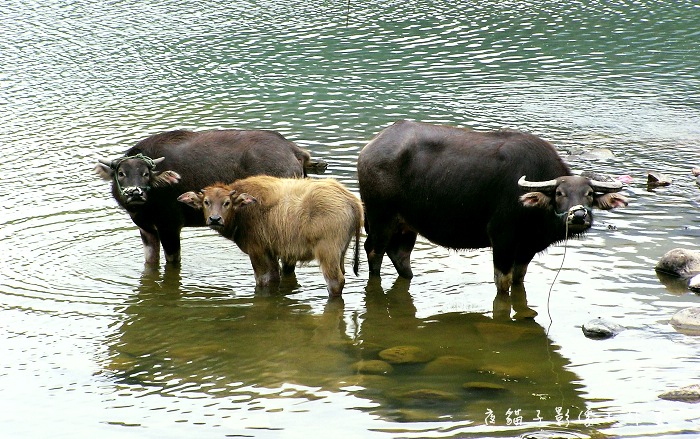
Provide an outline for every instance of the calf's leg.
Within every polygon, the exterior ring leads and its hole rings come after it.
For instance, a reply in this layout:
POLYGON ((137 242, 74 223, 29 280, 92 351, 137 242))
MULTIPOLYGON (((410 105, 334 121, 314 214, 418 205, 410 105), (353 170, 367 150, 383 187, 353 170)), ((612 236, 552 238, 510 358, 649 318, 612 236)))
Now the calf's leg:
POLYGON ((295 272, 296 265, 296 261, 288 261, 282 260, 282 275, 293 275, 295 272))
POLYGON ((279 284, 280 280, 279 264, 278 264, 277 259, 268 254, 262 254, 260 255, 250 255, 251 264, 252 264, 255 276, 257 286, 265 287, 279 284))
POLYGON ((320 267, 327 285, 328 292, 330 297, 338 297, 342 295, 342 291, 344 287, 345 281, 344 271, 341 264, 342 254, 337 250, 337 246, 330 243, 320 243, 315 250, 315 257, 319 262, 320 267))

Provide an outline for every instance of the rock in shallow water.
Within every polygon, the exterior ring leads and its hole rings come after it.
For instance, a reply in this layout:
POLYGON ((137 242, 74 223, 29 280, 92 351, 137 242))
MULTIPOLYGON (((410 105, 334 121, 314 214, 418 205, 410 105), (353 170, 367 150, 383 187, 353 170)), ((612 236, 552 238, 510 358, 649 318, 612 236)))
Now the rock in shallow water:
POLYGON ((507 391, 507 388, 504 386, 499 384, 488 382, 472 381, 474 382, 467 382, 462 385, 464 389, 473 393, 484 394, 492 394, 503 393, 507 391))
POLYGON ((383 360, 391 364, 401 364, 424 363, 431 361, 434 357, 426 351, 416 346, 398 346, 386 349, 379 352, 379 357, 383 360))
POLYGON ((675 248, 664 254, 655 266, 655 270, 662 273, 683 278, 688 278, 700 273, 700 252, 679 248, 675 248))
POLYGON ((660 394, 659 398, 667 400, 682 402, 695 403, 700 402, 700 383, 691 385, 676 389, 660 394))
POLYGON ((648 172, 647 183, 648 187, 654 188, 652 187, 668 186, 672 183, 672 179, 667 176, 657 172, 652 172, 648 172))
POLYGON ((353 364, 352 367, 356 373, 374 375, 384 375, 389 374, 393 371, 393 367, 388 363, 384 361, 380 360, 363 360, 353 364))
POLYGON ((451 375, 467 373, 476 370, 476 365, 475 361, 459 356, 440 356, 426 365, 422 372, 423 374, 432 375, 451 375))
POLYGON ((686 308, 679 311, 671 318, 670 323, 678 332, 688 335, 692 335, 696 336, 700 335, 700 307, 692 307, 690 308, 686 308))
POLYGON ((592 339, 605 339, 612 338, 625 329, 625 328, 619 325, 600 318, 596 318, 583 325, 582 330, 585 336, 592 339))

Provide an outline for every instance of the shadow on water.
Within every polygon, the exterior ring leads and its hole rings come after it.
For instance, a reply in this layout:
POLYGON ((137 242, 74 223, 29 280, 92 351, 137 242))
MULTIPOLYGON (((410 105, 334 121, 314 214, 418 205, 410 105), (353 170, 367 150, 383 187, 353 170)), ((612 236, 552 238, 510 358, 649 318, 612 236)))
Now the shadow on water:
POLYGON ((531 428, 572 423, 589 433, 586 403, 581 394, 578 377, 567 369, 568 361, 561 356, 541 326, 532 320, 495 320, 483 314, 455 312, 419 318, 409 290, 410 282, 399 277, 386 292, 378 279, 371 279, 366 286, 364 306, 357 310, 346 310, 342 299, 329 300, 320 314, 288 293, 294 291, 294 279, 279 294, 264 293, 237 297, 228 291, 191 291, 183 287, 179 269, 170 267, 162 273, 145 271, 134 295, 122 310, 124 318, 110 347, 109 369, 117 382, 166 396, 228 398, 238 404, 265 406, 265 399, 290 397, 289 385, 298 386, 292 396, 311 400, 324 398, 324 392, 348 392, 370 404, 356 408, 393 422, 432 421, 457 421, 468 425, 531 428))

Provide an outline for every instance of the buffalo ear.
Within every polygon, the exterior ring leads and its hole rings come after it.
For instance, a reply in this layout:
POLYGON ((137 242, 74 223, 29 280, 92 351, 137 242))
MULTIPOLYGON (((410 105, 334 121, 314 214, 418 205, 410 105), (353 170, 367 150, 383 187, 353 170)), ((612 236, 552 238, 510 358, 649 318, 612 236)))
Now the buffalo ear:
POLYGON ((178 197, 177 200, 178 201, 188 205, 196 209, 201 209, 202 207, 203 194, 191 191, 183 194, 178 197))
POLYGON ((520 201, 522 205, 529 208, 533 208, 535 207, 540 208, 544 208, 548 207, 551 201, 550 197, 541 192, 528 192, 520 197, 520 201))
POLYGON ((608 210, 619 207, 624 207, 628 205, 628 199, 622 195, 618 193, 613 192, 596 196, 594 202, 596 207, 603 210, 608 210))
POLYGON ((108 181, 112 179, 114 175, 114 172, 111 167, 101 162, 98 162, 94 169, 94 170, 98 176, 102 178, 104 180, 108 181))
POLYGON ((254 197, 246 193, 241 193, 243 194, 238 195, 234 201, 234 206, 237 207, 241 207, 246 206, 250 204, 257 203, 257 199, 254 197))
POLYGON ((156 187, 163 187, 172 185, 176 184, 180 181, 181 177, 179 174, 172 170, 169 170, 153 175, 151 182, 151 186, 156 187))

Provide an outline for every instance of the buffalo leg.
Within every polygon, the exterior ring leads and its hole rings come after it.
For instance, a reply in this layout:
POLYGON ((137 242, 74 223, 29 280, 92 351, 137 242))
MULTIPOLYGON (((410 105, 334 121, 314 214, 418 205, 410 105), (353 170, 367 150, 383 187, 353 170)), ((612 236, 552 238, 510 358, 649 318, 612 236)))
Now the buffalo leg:
POLYGON ((516 319, 533 318, 539 314, 527 305, 527 296, 524 284, 524 278, 526 274, 529 262, 531 259, 530 257, 527 262, 516 262, 513 267, 513 272, 511 292, 512 304, 515 313, 514 318, 516 319))
POLYGON ((314 256, 319 261, 320 267, 327 285, 328 292, 330 297, 338 297, 342 295, 342 291, 345 283, 345 278, 342 265, 341 266, 342 255, 333 250, 335 246, 331 243, 324 245, 321 243, 317 248, 314 256))
POLYGON ((387 248, 387 253, 399 275, 404 278, 411 279, 413 275, 410 263, 410 256, 416 241, 417 235, 413 230, 403 229, 394 234, 391 239, 387 248))
POLYGON ((143 244, 143 248, 145 260, 145 263, 149 265, 159 265, 160 247, 160 242, 157 230, 148 231, 142 228, 139 228, 141 239, 143 244))
POLYGON ((374 243, 375 239, 374 235, 367 235, 364 245, 368 263, 369 272, 370 276, 379 276, 381 272, 381 268, 384 255, 384 251, 378 249, 374 243))
POLYGON ((511 288, 513 275, 512 276, 512 271, 505 273, 498 269, 499 268, 494 268, 494 282, 497 288, 497 294, 500 296, 508 296, 511 288))
POLYGON ((282 263, 282 274, 285 275, 291 275, 295 274, 296 262, 297 261, 287 261, 283 260, 282 263))
POLYGON ((165 255, 167 263, 179 264, 181 260, 180 229, 166 229, 162 230, 159 227, 159 233, 161 242, 165 255))
POLYGON ((384 206, 373 206, 367 205, 365 210, 366 214, 365 228, 367 232, 367 236, 364 245, 367 256, 368 265, 370 276, 376 276, 380 275, 383 258, 395 229, 396 219, 383 213, 384 206))
POLYGON ((256 285, 262 287, 272 286, 278 284, 280 281, 279 265, 276 258, 271 257, 270 255, 265 254, 263 255, 251 255, 250 258, 253 268, 256 280, 256 285))

